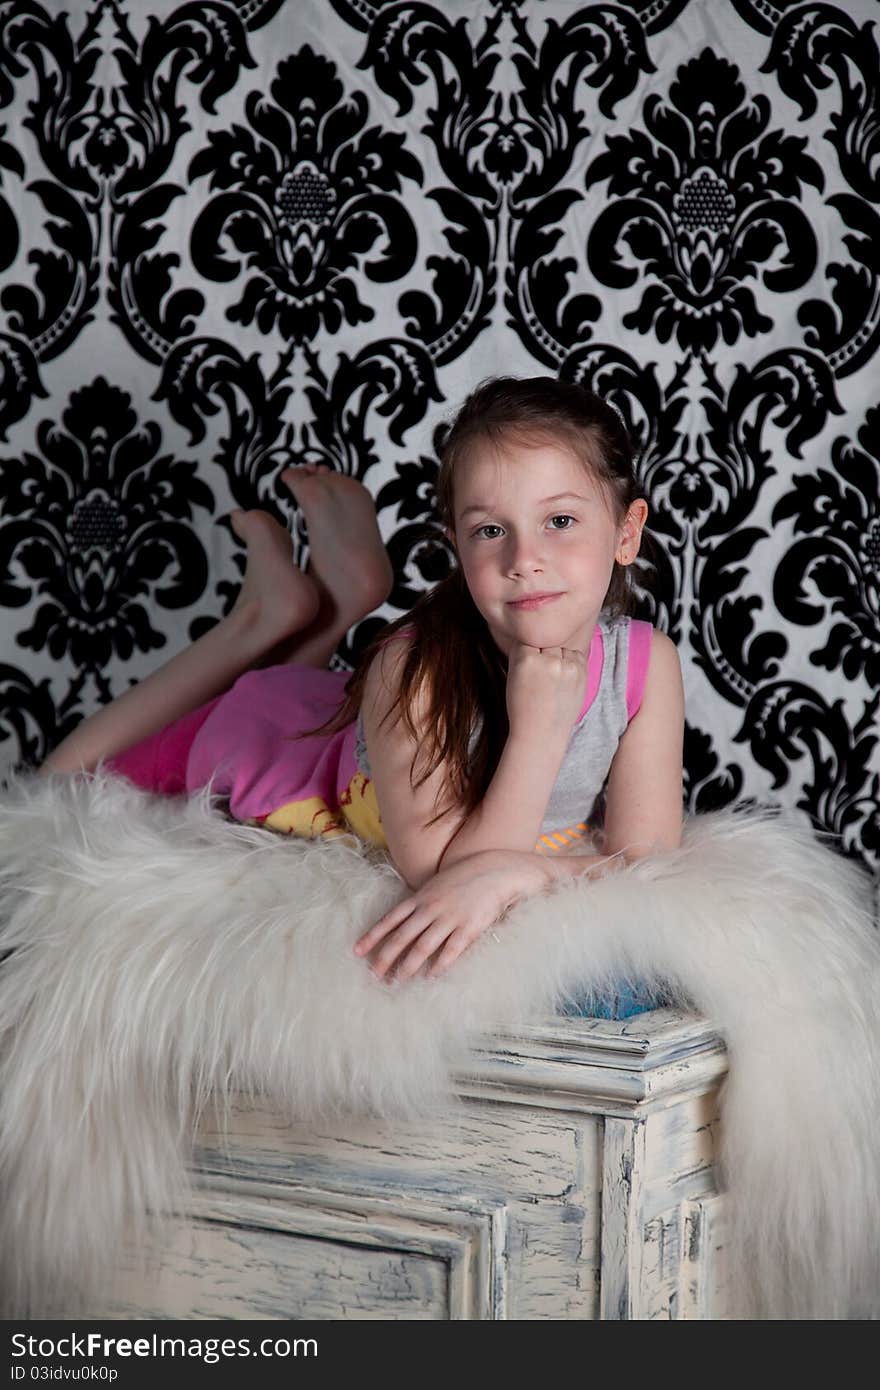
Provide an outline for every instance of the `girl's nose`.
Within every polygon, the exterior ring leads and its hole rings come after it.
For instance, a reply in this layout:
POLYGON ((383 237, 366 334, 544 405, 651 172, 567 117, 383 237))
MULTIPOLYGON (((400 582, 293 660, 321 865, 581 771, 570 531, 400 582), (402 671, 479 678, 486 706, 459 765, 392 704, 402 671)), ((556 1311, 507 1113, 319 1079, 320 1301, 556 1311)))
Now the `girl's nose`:
POLYGON ((538 538, 531 536, 516 537, 510 536, 505 568, 511 578, 529 573, 541 573, 543 566, 543 561, 538 538))

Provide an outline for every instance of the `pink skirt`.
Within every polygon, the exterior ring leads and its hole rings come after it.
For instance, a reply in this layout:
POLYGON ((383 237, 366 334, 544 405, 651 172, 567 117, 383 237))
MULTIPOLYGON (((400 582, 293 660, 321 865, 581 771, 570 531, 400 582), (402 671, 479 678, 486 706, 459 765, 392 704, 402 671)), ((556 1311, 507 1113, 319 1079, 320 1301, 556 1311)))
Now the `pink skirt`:
POLYGON ((333 733, 295 737, 330 720, 342 704, 348 673, 286 664, 246 673, 225 693, 107 761, 107 767, 142 788, 165 795, 194 794, 210 784, 214 792, 228 799, 230 812, 238 820, 262 819, 286 804, 320 798, 328 808, 336 809, 358 770, 355 757, 355 722, 333 733))

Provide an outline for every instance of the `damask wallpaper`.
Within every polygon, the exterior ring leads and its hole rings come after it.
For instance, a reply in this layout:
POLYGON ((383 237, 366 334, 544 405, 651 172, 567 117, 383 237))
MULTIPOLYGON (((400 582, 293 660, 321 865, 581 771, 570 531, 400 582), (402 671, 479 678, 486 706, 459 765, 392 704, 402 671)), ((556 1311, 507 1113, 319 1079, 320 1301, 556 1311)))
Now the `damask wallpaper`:
POLYGON ((877 388, 880 282, 877 4, 738 0, 634 0, 621 4, 547 0, 0 0, 0 749, 6 766, 38 760, 77 721, 215 622, 234 599, 243 559, 227 518, 232 507, 263 505, 292 524, 296 559, 307 560, 307 535, 277 477, 284 466, 312 458, 364 480, 374 496, 397 578, 388 606, 351 632, 337 659, 348 664, 373 631, 446 571, 451 558, 430 513, 437 434, 471 384, 496 370, 582 379, 614 401, 636 435, 656 541, 643 608, 681 647, 688 699, 687 800, 697 810, 751 798, 796 807, 876 871, 880 866, 880 411, 877 388))

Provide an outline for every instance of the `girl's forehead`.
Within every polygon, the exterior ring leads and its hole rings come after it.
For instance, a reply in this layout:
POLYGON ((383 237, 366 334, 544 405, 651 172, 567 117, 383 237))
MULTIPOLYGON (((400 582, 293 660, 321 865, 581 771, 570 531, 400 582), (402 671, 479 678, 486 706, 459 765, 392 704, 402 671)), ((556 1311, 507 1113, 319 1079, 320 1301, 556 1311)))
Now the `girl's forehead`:
POLYGON ((475 441, 456 470, 455 483, 456 502, 461 506, 466 505, 463 498, 480 493, 480 500, 490 501, 490 494, 501 496, 514 492, 517 496, 542 498, 550 493, 568 490, 589 495, 596 491, 597 480, 587 464, 566 441, 555 439, 526 439, 508 438, 497 443, 490 441, 475 441))

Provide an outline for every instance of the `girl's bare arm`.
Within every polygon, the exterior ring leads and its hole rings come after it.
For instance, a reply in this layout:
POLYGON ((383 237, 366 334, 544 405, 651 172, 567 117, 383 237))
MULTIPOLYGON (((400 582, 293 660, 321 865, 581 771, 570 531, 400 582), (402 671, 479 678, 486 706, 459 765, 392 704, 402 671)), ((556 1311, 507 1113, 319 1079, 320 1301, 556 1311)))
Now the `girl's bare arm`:
MULTIPOLYGON (((382 649, 370 668, 365 686, 362 711, 374 783, 390 854, 400 872, 410 886, 416 889, 443 867, 490 848, 531 853, 537 840, 549 797, 567 745, 568 732, 563 728, 554 742, 509 738, 487 792, 479 807, 468 818, 457 806, 433 825, 427 824, 439 808, 447 806, 446 773, 442 764, 417 790, 412 787, 411 764, 419 745, 396 715, 382 725, 381 720, 394 701, 406 650, 404 642, 394 642, 382 649)), ((417 729, 426 723, 424 703, 417 700, 413 714, 417 729)))
POLYGON ((538 893, 552 881, 603 874, 653 850, 676 847, 680 841, 682 812, 681 783, 683 704, 680 669, 676 650, 668 639, 656 633, 642 705, 620 742, 609 777, 604 855, 543 856, 531 850, 493 849, 477 851, 412 883, 413 892, 365 933, 354 948, 359 956, 373 952, 371 967, 379 977, 393 970, 404 980, 432 961, 430 973, 442 972, 516 900, 538 893))
MULTIPOLYGON (((609 773, 603 854, 592 856, 545 856, 534 853, 547 804, 567 745, 568 731, 563 727, 555 743, 544 736, 540 741, 510 736, 483 801, 468 818, 457 808, 432 826, 427 824, 436 810, 435 797, 444 793, 445 771, 441 765, 416 792, 411 786, 410 765, 417 745, 399 720, 379 728, 379 721, 392 700, 404 653, 402 642, 389 645, 373 663, 364 695, 364 719, 377 793, 390 854, 409 886, 417 888, 440 869, 487 850, 517 851, 541 862, 547 880, 604 872, 617 860, 629 860, 654 849, 673 848, 680 843, 682 816, 683 691, 678 651, 667 636, 655 631, 642 704, 620 741, 609 773)), ((424 712, 415 710, 417 728, 424 712)))
POLYGON ((684 718, 684 700, 680 662, 677 649, 667 635, 654 631, 649 666, 641 706, 622 737, 609 772, 603 846, 607 854, 621 854, 631 859, 656 850, 676 848, 680 844, 682 825, 682 769, 684 718))

